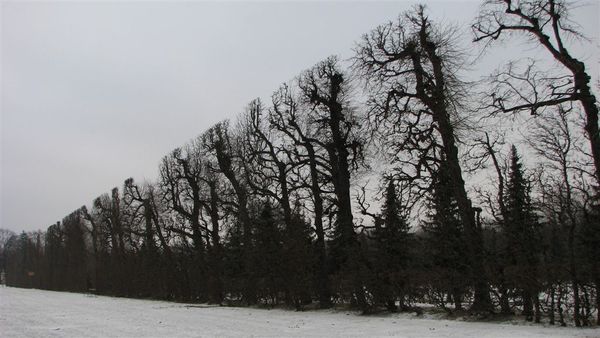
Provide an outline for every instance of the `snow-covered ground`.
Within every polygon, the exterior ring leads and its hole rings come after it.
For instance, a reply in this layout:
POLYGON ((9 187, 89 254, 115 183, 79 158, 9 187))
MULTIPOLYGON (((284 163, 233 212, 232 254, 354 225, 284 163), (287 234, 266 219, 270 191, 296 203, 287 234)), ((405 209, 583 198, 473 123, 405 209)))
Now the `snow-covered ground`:
POLYGON ((584 329, 489 323, 482 323, 416 318, 408 314, 372 316, 360 316, 356 314, 329 310, 298 312, 282 310, 269 310, 246 308, 219 307, 145 300, 105 297, 80 294, 4 287, 0 286, 0 337, 136 337, 141 336, 164 337, 217 336, 265 336, 276 337, 299 336, 318 336, 322 337, 347 336, 377 337, 382 336, 413 337, 600 337, 600 329, 584 329))

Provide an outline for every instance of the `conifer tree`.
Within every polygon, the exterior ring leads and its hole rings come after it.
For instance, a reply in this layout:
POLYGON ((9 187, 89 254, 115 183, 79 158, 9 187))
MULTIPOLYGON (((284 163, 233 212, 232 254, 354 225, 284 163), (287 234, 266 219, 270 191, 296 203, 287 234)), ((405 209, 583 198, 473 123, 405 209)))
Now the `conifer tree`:
POLYGON ((432 274, 432 283, 434 288, 451 296, 456 310, 462 310, 462 300, 468 285, 467 277, 470 272, 468 262, 468 252, 463 244, 465 240, 464 230, 460 218, 457 203, 452 193, 446 162, 442 160, 438 169, 432 176, 432 187, 428 203, 430 208, 428 220, 422 225, 427 235, 427 250, 430 254, 432 274))
POLYGON ((315 252, 312 247, 311 230, 310 224, 301 213, 301 205, 297 202, 292 210, 290 226, 285 229, 283 242, 284 246, 284 268, 283 266, 285 284, 288 295, 288 302, 292 303, 296 310, 301 310, 303 303, 311 302, 311 292, 314 288, 313 278, 311 270, 316 263, 315 252))
POLYGON ((523 305, 523 314, 529 320, 533 320, 533 306, 537 298, 538 282, 537 284, 538 253, 536 247, 536 228, 537 222, 530 196, 529 183, 525 177, 520 157, 515 146, 511 147, 509 175, 508 179, 505 204, 507 209, 507 219, 504 223, 504 230, 509 252, 511 270, 510 277, 521 294, 523 305))
POLYGON ((283 290, 283 260, 282 235, 277 221, 274 214, 272 205, 267 201, 260 209, 259 214, 256 220, 256 226, 254 234, 255 250, 254 254, 256 274, 258 278, 258 287, 263 293, 267 301, 276 304, 278 300, 278 293, 283 290))
POLYGON ((400 308, 402 311, 405 307, 404 299, 407 292, 406 279, 407 279, 408 251, 409 240, 408 235, 408 224, 406 219, 403 214, 402 206, 397 196, 395 182, 391 179, 386 189, 385 193, 380 222, 377 222, 374 234, 375 235, 377 250, 374 259, 374 265, 378 281, 378 290, 382 297, 388 310, 393 311, 397 310, 396 299, 400 301, 400 308))
POLYGON ((236 222, 232 222, 224 242, 223 251, 223 261, 224 287, 231 294, 233 299, 242 297, 246 280, 245 276, 246 272, 244 268, 244 262, 246 262, 244 246, 244 242, 242 226, 236 222))
POLYGON ((600 187, 595 187, 595 193, 591 198, 591 203, 590 210, 586 213, 584 221, 582 225, 580 236, 580 242, 579 255, 584 266, 582 270, 586 271, 586 277, 594 286, 596 293, 596 325, 600 325, 600 263, 598 257, 600 257, 600 187))

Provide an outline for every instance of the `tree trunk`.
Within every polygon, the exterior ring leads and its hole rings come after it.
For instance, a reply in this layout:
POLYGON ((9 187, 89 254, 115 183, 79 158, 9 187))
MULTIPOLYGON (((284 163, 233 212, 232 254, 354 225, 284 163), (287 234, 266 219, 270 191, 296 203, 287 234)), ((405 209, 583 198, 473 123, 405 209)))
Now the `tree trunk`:
POLYGON ((218 196, 215 181, 209 182, 210 196, 210 209, 209 211, 212 225, 211 238, 212 242, 211 251, 211 261, 212 271, 211 276, 212 280, 211 287, 211 301, 216 304, 221 304, 223 299, 222 263, 221 265, 222 251, 222 246, 221 246, 219 230, 218 196))
POLYGON ((575 241, 574 224, 569 227, 568 239, 569 261, 569 269, 573 291, 574 303, 574 322, 577 327, 581 326, 580 315, 580 303, 579 286, 577 274, 577 269, 575 260, 575 256, 574 241, 575 241))
POLYGON ((222 144, 216 147, 217 152, 217 158, 220 169, 232 185, 236 195, 238 204, 238 217, 241 224, 243 232, 245 284, 244 299, 248 305, 256 304, 257 300, 255 275, 254 270, 253 256, 252 229, 251 222, 248 210, 246 189, 240 183, 231 165, 230 155, 225 153, 222 144))
POLYGON ((522 315, 525 316, 526 320, 528 321, 532 321, 533 319, 533 306, 531 293, 527 290, 523 290, 522 293, 523 310, 522 315))
POLYGON ((534 301, 535 317, 535 323, 540 323, 541 319, 541 310, 540 305, 539 296, 537 292, 535 292, 534 294, 533 303, 534 301))
POLYGON ((350 190, 350 183, 349 154, 346 143, 347 139, 343 134, 349 132, 342 130, 342 124, 344 120, 344 113, 342 105, 338 100, 343 82, 343 76, 338 73, 328 74, 329 86, 329 98, 325 104, 329 112, 329 128, 331 132, 331 144, 327 145, 332 178, 336 197, 338 210, 337 215, 338 239, 342 249, 342 256, 341 263, 347 267, 350 271, 354 294, 357 304, 363 311, 367 310, 366 296, 364 291, 362 274, 363 262, 360 251, 360 244, 357 239, 354 229, 350 190))
POLYGON ((596 311, 597 315, 596 324, 598 326, 600 326, 600 278, 599 278, 595 280, 596 298, 596 311))
POLYGON ((325 233, 323 225, 323 201, 322 199, 317 166, 316 155, 313 147, 309 145, 306 148, 308 153, 311 179, 311 192, 313 197, 314 209, 314 219, 315 231, 317 236, 316 247, 318 258, 319 266, 317 274, 317 279, 319 298, 319 304, 321 308, 330 308, 332 305, 331 298, 331 294, 329 286, 328 270, 328 263, 325 239, 325 233))
POLYGON ((554 286, 551 286, 550 295, 550 300, 549 319, 549 323, 550 325, 554 325, 555 323, 555 290, 554 286))
MULTIPOLYGON (((484 256, 483 241, 475 220, 475 213, 466 191, 458 156, 458 149, 456 145, 454 131, 447 108, 446 88, 441 58, 437 55, 435 44, 428 39, 426 22, 423 22, 420 33, 420 44, 425 50, 432 65, 435 82, 431 95, 426 103, 432 112, 434 121, 438 125, 443 144, 443 148, 449 171, 454 194, 469 243, 466 243, 469 253, 469 257, 474 288, 474 301, 472 305, 472 311, 493 311, 484 265, 484 256)), ((422 67, 417 55, 413 59, 417 75, 417 86, 420 93, 425 93, 423 78, 425 72, 422 67)))
POLYGON ((577 60, 573 60, 571 66, 567 65, 573 72, 575 83, 575 88, 578 89, 581 103, 586 117, 584 128, 590 143, 591 153, 595 169, 596 184, 600 187, 600 135, 598 123, 598 113, 599 115, 598 107, 595 96, 591 92, 589 85, 590 77, 586 72, 584 63, 577 60))

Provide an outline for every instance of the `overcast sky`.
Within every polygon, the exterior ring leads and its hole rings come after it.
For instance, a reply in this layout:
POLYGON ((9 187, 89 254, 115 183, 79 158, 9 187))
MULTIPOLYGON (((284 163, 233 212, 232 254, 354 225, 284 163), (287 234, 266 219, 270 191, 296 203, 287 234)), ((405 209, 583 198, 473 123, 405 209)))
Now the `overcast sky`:
MULTIPOLYGON (((115 186, 121 187, 125 178, 134 177, 137 181, 156 179, 160 158, 223 118, 234 117, 255 97, 268 97, 278 86, 329 55, 336 54, 348 59, 356 40, 366 32, 412 6, 411 2, 265 2, 253 3, 231 2, 222 3, 210 2, 21 2, 1 1, 1 174, 0 227, 16 231, 43 229, 115 186)), ((479 1, 428 1, 432 19, 452 22, 467 27, 477 11, 479 1)), ((578 55, 591 62, 597 75, 598 69, 597 55, 599 6, 597 1, 573 15, 588 36, 594 39, 593 46, 577 47, 578 55)), ((492 70, 496 54, 508 53, 501 48, 481 61, 474 75, 492 70)))

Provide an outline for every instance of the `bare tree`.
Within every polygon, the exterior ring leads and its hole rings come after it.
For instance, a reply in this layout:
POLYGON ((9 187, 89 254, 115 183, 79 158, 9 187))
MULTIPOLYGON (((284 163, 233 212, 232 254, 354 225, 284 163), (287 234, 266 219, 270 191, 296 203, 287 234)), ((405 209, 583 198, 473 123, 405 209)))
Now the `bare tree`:
POLYGON ((300 77, 298 83, 303 101, 310 106, 309 122, 317 132, 318 143, 327 153, 327 159, 334 191, 336 211, 336 223, 334 243, 334 248, 338 248, 335 255, 339 266, 350 270, 353 296, 360 307, 365 311, 368 305, 365 297, 363 275, 365 266, 359 248, 359 244, 354 228, 350 189, 351 171, 359 165, 362 158, 362 143, 356 132, 358 128, 356 114, 349 99, 349 92, 351 88, 345 74, 341 71, 336 57, 330 57, 303 73, 300 77))
POLYGON ((228 121, 222 121, 209 129, 206 133, 202 135, 202 142, 207 151, 215 157, 218 169, 221 174, 225 176, 232 188, 235 195, 235 202, 231 202, 237 211, 237 218, 243 229, 244 257, 244 270, 246 275, 244 295, 244 300, 249 304, 255 304, 257 300, 255 275, 253 269, 252 246, 252 227, 250 215, 248 207, 248 185, 245 178, 244 167, 241 163, 244 160, 241 152, 242 148, 237 144, 240 140, 234 136, 232 137, 228 121))
POLYGON ((184 221, 179 223, 175 223, 167 228, 182 237, 184 246, 191 240, 192 248, 191 256, 195 263, 188 269, 191 278, 198 279, 199 282, 189 282, 188 287, 191 292, 190 297, 214 297, 206 287, 207 279, 207 265, 206 256, 207 248, 210 238, 210 231, 204 218, 202 212, 206 199, 206 189, 203 189, 203 179, 206 167, 198 143, 188 143, 185 147, 176 149, 163 159, 160 168, 160 184, 164 199, 172 210, 184 221))
POLYGON ((574 196, 573 177, 574 168, 578 167, 574 154, 579 141, 572 131, 572 122, 569 118, 570 111, 559 105, 555 114, 544 116, 536 120, 531 136, 528 140, 529 144, 546 163, 545 173, 547 176, 544 184, 547 188, 542 189, 547 193, 545 207, 549 208, 558 215, 558 222, 567 232, 568 266, 573 291, 574 321, 576 326, 581 326, 580 309, 580 287, 578 263, 576 259, 576 233, 579 221, 576 214, 577 204, 574 196))
POLYGON ((317 237, 316 248, 319 265, 317 276, 317 284, 320 307, 326 308, 331 306, 331 293, 328 276, 329 272, 326 244, 326 228, 323 222, 325 216, 324 187, 329 183, 327 177, 331 177, 326 157, 323 152, 315 135, 315 131, 308 122, 308 111, 301 109, 297 98, 292 92, 290 86, 284 84, 272 95, 272 108, 269 112, 269 123, 271 127, 279 131, 291 146, 294 160, 298 165, 298 178, 300 186, 308 189, 313 208, 314 229, 317 237))
POLYGON ((507 314, 512 313, 509 301, 509 282, 507 276, 507 242, 504 235, 507 228, 506 223, 509 218, 505 197, 507 176, 507 165, 505 159, 502 155, 501 149, 504 144, 504 134, 491 134, 485 131, 484 134, 475 138, 474 145, 470 154, 471 159, 475 159, 477 163, 476 167, 482 167, 487 162, 491 161, 495 177, 495 187, 478 187, 476 189, 483 203, 489 210, 500 230, 499 234, 493 229, 494 258, 495 264, 493 264, 495 273, 493 279, 498 290, 499 305, 502 313, 507 314))
POLYGON ((288 138, 275 128, 270 128, 268 111, 263 107, 260 100, 254 100, 250 104, 244 117, 246 154, 248 154, 245 171, 248 176, 247 180, 257 198, 272 199, 283 213, 283 222, 284 266, 281 278, 285 280, 286 300, 290 305, 295 305, 297 309, 301 308, 302 298, 307 294, 305 285, 300 284, 307 280, 306 273, 310 268, 310 261, 300 258, 305 254, 307 243, 303 228, 305 224, 296 210, 295 215, 292 209, 292 195, 304 187, 299 176, 299 171, 303 165, 293 148, 295 144, 283 142, 288 138))
POLYGON ((254 190, 261 195, 272 198, 277 201, 283 212, 285 226, 289 226, 291 218, 291 211, 290 194, 294 189, 288 182, 291 171, 295 169, 295 164, 292 158, 292 153, 282 143, 277 141, 274 134, 270 130, 268 122, 265 118, 265 110, 260 100, 251 101, 246 114, 247 121, 245 121, 247 130, 245 134, 245 145, 249 156, 245 163, 250 164, 254 164, 254 167, 247 166, 248 181, 254 190))
POLYGON ((595 170, 594 171, 596 182, 600 186, 600 136, 598 124, 598 107, 596 98, 590 87, 591 78, 586 69, 585 63, 572 55, 564 41, 570 37, 582 38, 574 23, 569 20, 570 2, 565 0, 526 0, 522 1, 504 0, 488 0, 484 4, 478 17, 472 26, 476 41, 491 42, 498 39, 508 38, 517 34, 525 36, 533 43, 545 49, 556 62, 563 67, 564 73, 552 77, 547 70, 542 73, 535 71, 531 63, 523 70, 519 71, 510 66, 507 70, 498 74, 496 83, 502 87, 503 91, 493 90, 491 104, 497 111, 511 113, 527 111, 535 116, 546 107, 555 106, 569 102, 578 102, 585 113, 585 122, 584 129, 589 140, 595 170))
POLYGON ((172 228, 171 230, 191 239, 195 249, 199 257, 203 257, 205 248, 205 239, 206 235, 205 230, 201 223, 200 216, 202 206, 201 201, 201 195, 200 178, 202 175, 202 163, 197 152, 189 143, 185 148, 177 148, 168 156, 163 159, 160 170, 161 180, 161 184, 164 190, 164 197, 169 203, 172 209, 188 221, 189 226, 189 230, 184 228, 172 228))
POLYGON ((452 30, 433 25, 424 12, 424 8, 421 6, 401 17, 397 23, 390 23, 381 26, 364 36, 356 51, 354 67, 365 80, 371 94, 371 116, 377 121, 398 121, 391 128, 405 128, 407 133, 399 144, 401 149, 406 148, 412 153, 417 155, 413 162, 415 167, 413 178, 420 179, 427 172, 431 173, 436 170, 436 162, 443 158, 447 165, 452 188, 467 237, 472 277, 474 284, 475 298, 472 309, 486 311, 492 309, 484 266, 483 248, 481 236, 475 218, 475 211, 466 191, 459 159, 454 125, 452 117, 459 112, 460 106, 458 101, 462 88, 459 81, 455 76, 460 60, 455 51, 452 39, 452 30))
POLYGON ((103 283, 102 288, 121 294, 127 294, 127 284, 125 279, 126 269, 125 261, 126 259, 126 234, 125 227, 122 221, 121 204, 121 200, 118 188, 111 189, 111 194, 102 194, 93 201, 92 217, 96 220, 94 224, 96 228, 96 238, 100 246, 104 252, 102 256, 109 255, 109 260, 105 262, 106 271, 107 276, 103 276, 103 283))

